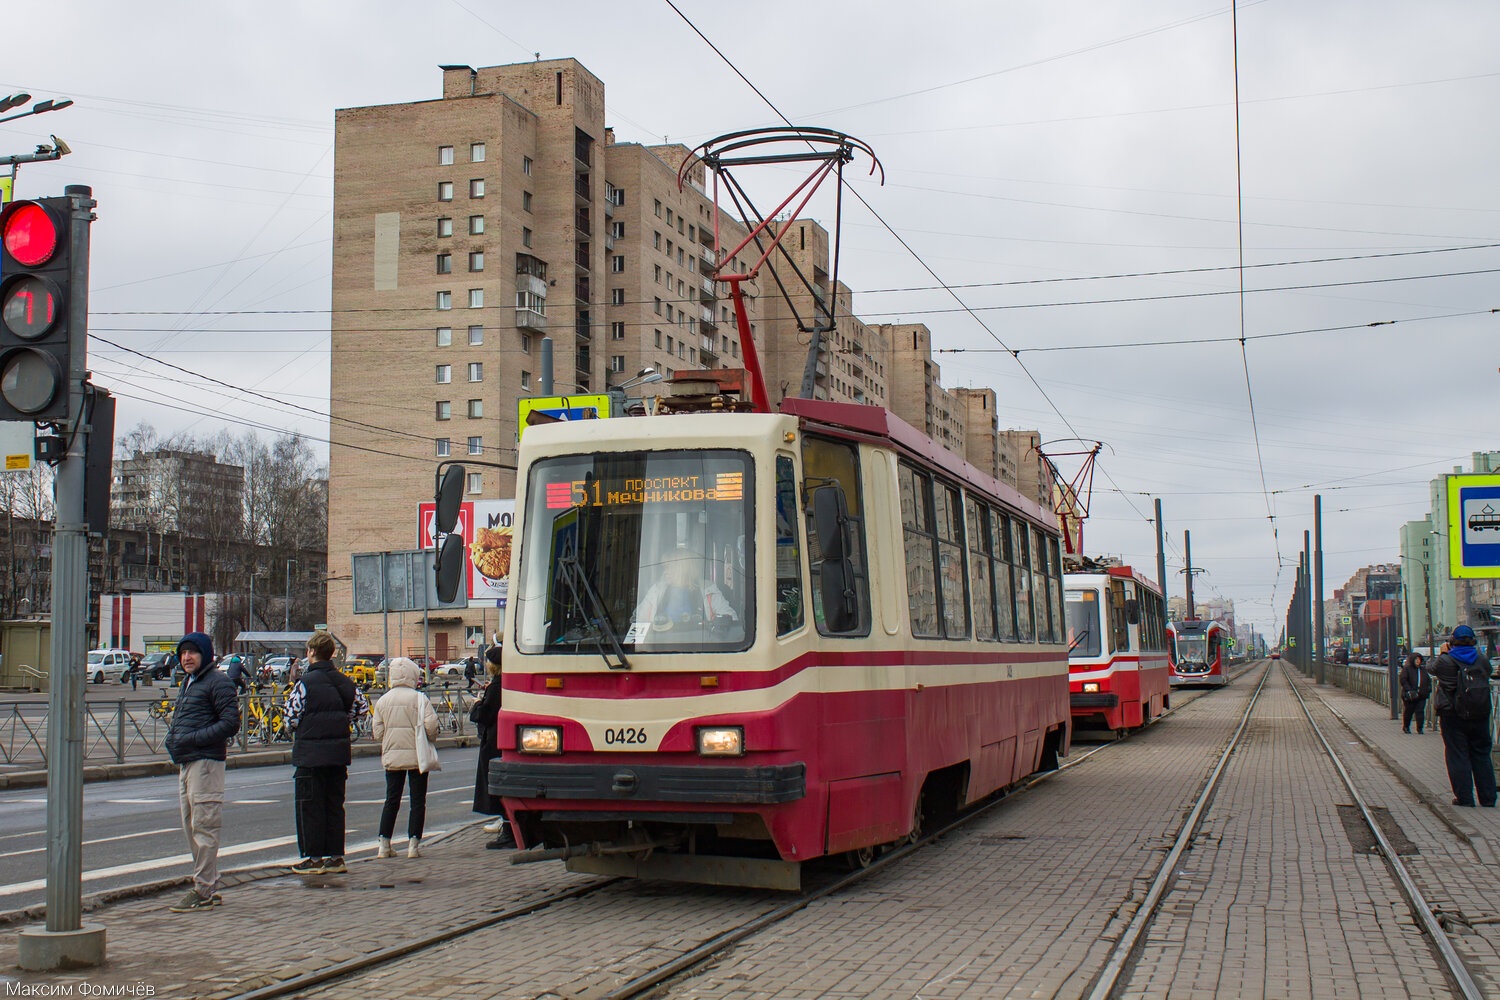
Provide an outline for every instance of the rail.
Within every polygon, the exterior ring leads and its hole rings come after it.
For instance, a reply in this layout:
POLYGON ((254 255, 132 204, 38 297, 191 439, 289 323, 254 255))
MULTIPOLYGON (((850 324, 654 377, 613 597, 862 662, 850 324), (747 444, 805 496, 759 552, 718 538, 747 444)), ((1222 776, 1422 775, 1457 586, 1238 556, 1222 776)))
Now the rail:
MULTIPOLYGON (((175 691, 164 688, 159 697, 149 700, 123 698, 85 701, 83 739, 85 763, 118 763, 164 757, 175 691)), ((50 706, 46 701, 0 701, 0 765, 46 765, 50 706)), ((291 732, 284 724, 286 692, 253 691, 240 694, 241 728, 233 743, 241 754, 279 743, 290 744, 291 732)), ((464 735, 469 729, 468 713, 476 695, 459 688, 426 689, 445 734, 464 735)), ((367 723, 351 730, 351 742, 366 742, 373 738, 367 723)), ((371 688, 365 692, 373 706, 383 690, 371 688)))

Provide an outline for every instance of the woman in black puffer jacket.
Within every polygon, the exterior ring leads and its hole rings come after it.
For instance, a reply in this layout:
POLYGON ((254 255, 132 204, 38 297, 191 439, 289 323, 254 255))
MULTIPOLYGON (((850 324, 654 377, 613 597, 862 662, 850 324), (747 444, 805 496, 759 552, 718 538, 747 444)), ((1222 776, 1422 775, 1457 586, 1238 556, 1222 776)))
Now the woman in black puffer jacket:
POLYGON ((1403 733, 1411 733, 1411 721, 1415 718, 1418 734, 1423 734, 1426 717, 1426 706, 1432 690, 1432 678, 1420 653, 1413 652, 1408 655, 1400 672, 1399 683, 1403 698, 1403 733))
POLYGON ((514 837, 504 821, 502 808, 499 799, 491 795, 488 788, 488 774, 490 762, 499 756, 498 741, 498 716, 501 698, 501 646, 495 644, 485 652, 485 665, 488 682, 481 697, 472 708, 469 719, 476 725, 479 748, 473 807, 475 812, 498 818, 484 827, 486 832, 498 834, 495 839, 486 844, 489 849, 515 847, 514 837))

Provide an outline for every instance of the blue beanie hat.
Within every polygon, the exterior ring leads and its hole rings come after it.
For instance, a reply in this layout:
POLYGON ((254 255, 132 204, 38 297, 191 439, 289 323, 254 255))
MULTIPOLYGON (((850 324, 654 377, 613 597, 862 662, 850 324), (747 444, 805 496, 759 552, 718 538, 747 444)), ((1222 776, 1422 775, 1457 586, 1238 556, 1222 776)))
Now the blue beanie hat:
POLYGON ((1476 637, 1474 630, 1469 625, 1463 624, 1455 627, 1452 632, 1450 641, 1456 644, 1470 645, 1474 644, 1476 637))

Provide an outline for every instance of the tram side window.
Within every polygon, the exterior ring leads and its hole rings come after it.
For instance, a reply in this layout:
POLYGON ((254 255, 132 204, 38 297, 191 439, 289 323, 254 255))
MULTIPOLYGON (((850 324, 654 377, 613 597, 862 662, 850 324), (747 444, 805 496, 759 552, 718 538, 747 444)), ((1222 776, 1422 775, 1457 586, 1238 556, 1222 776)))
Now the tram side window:
POLYGON ((981 505, 971 496, 965 499, 972 579, 972 601, 975 637, 980 640, 995 641, 998 637, 995 625, 993 581, 995 574, 991 550, 992 536, 989 525, 990 509, 981 505))
POLYGON ((1124 580, 1112 579, 1109 583, 1109 616, 1111 631, 1111 649, 1120 652, 1129 650, 1129 632, 1126 605, 1127 598, 1124 580))
POLYGON ((1056 603, 1056 589, 1053 585, 1054 577, 1053 567, 1055 559, 1049 538, 1038 529, 1032 529, 1032 546, 1036 595, 1034 599, 1038 642, 1058 642, 1055 617, 1056 603))
POLYGON ((871 621, 866 551, 865 525, 859 463, 856 448, 851 445, 809 435, 803 439, 803 488, 801 500, 804 512, 811 568, 810 593, 813 605, 813 618, 821 635, 853 637, 868 635, 871 621), (822 608, 821 593, 821 556, 823 548, 818 537, 813 510, 812 494, 818 487, 840 486, 844 493, 854 541, 850 552, 857 607, 856 624, 852 629, 836 632, 830 629, 822 608))
POLYGON ((1016 620, 1014 599, 1012 530, 1009 518, 992 509, 990 513, 991 550, 995 560, 993 576, 996 596, 996 631, 1002 641, 1014 641, 1016 637, 1016 620))
POLYGON ((1049 583, 1050 592, 1053 596, 1052 603, 1053 641, 1061 643, 1066 640, 1065 619, 1065 606, 1063 602, 1064 574, 1064 566, 1061 555, 1060 542, 1058 538, 1048 537, 1047 542, 1050 554, 1049 570, 1050 574, 1049 583))
POLYGON ((1033 642, 1036 634, 1032 615, 1033 605, 1030 541, 1030 527, 1025 521, 1013 521, 1013 560, 1016 618, 1016 635, 1019 642, 1033 642))
POLYGON ((964 524, 959 490, 936 481, 933 487, 934 503, 933 507, 937 542, 937 562, 944 637, 952 639, 969 638, 970 622, 967 588, 968 576, 965 565, 964 524))
POLYGON ((931 525, 930 482, 926 476, 903 464, 899 471, 906 573, 911 630, 914 636, 938 637, 937 595, 933 560, 934 544, 931 525))
POLYGON ((1166 641, 1163 603, 1161 597, 1153 592, 1142 593, 1141 645, 1144 649, 1154 651, 1165 651, 1166 641))
POLYGON ((785 635, 801 628, 804 622, 800 548, 798 542, 797 492, 792 457, 779 454, 776 458, 776 557, 777 635, 785 635))

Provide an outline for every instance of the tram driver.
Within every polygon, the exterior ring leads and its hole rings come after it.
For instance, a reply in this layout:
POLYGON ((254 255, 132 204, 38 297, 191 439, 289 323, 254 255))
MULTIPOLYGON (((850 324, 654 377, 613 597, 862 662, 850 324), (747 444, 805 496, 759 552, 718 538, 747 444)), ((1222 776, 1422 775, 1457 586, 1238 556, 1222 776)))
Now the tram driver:
POLYGON ((738 621, 739 615, 715 581, 705 574, 705 559, 687 548, 678 547, 668 551, 658 566, 660 577, 644 593, 635 611, 633 622, 648 623, 652 632, 666 632, 674 628, 711 626, 724 621, 738 621))

